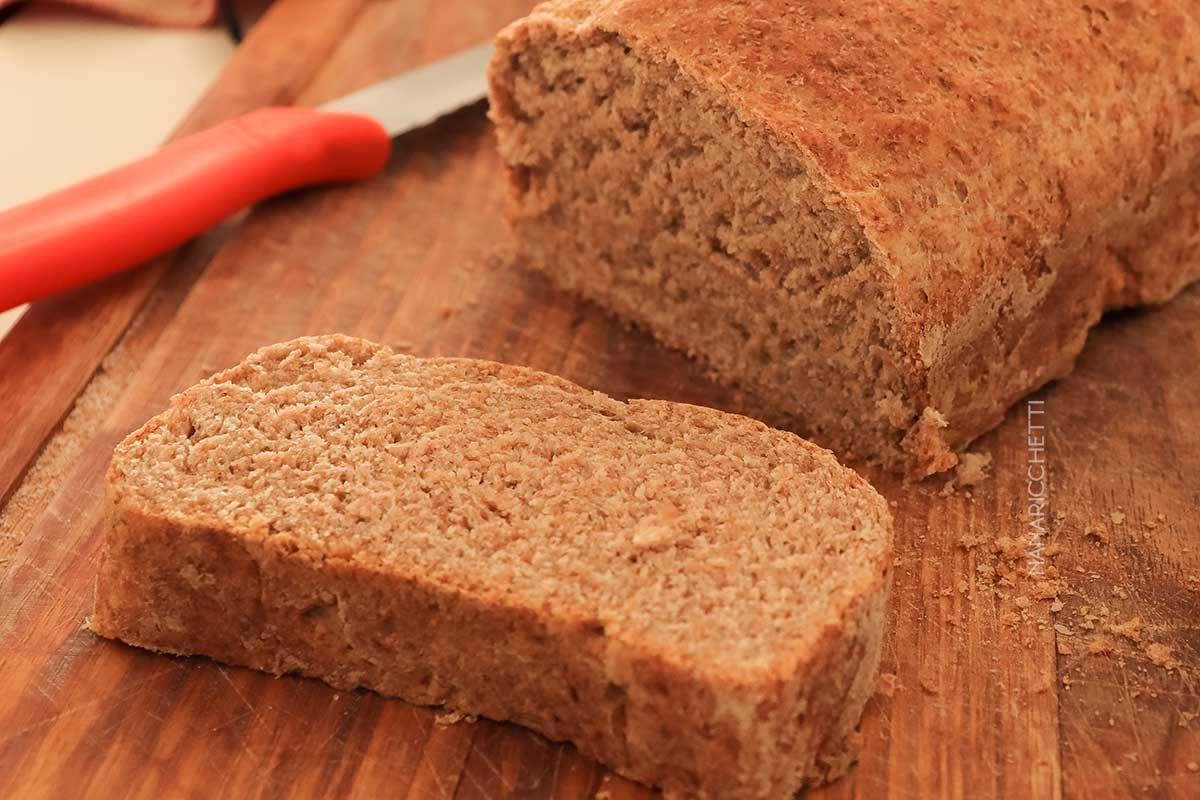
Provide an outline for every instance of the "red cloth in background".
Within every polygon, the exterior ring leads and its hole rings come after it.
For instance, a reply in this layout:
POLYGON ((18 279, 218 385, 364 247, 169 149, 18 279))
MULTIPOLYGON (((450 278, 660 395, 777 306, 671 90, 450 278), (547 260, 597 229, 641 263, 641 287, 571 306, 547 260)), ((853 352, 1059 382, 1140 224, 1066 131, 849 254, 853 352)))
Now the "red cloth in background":
MULTIPOLYGON (((193 27, 206 25, 212 22, 216 14, 217 0, 62 0, 62 2, 135 21, 155 25, 179 27, 193 27)), ((0 0, 0 9, 14 3, 19 0, 0 0)))

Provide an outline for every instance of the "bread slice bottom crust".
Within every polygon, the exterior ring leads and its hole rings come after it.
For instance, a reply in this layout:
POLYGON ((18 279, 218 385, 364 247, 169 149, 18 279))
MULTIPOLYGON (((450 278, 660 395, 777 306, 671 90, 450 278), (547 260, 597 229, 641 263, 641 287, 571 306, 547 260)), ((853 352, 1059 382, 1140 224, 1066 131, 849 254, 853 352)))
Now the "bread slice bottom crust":
POLYGON ((566 740, 623 775, 663 788, 667 797, 787 797, 799 785, 838 777, 845 770, 847 742, 874 687, 881 652, 883 621, 891 579, 847 609, 841 625, 828 627, 804 670, 770 686, 716 685, 608 638, 593 620, 553 623, 528 609, 497 606, 432 585, 314 556, 266 530, 239 533, 185 525, 130 509, 113 509, 100 567, 91 629, 100 635, 159 652, 183 655, 199 654, 278 675, 297 672, 345 690, 363 687, 419 705, 437 705, 528 726, 555 740, 566 740), (741 731, 728 724, 730 705, 738 705, 745 725, 741 731))

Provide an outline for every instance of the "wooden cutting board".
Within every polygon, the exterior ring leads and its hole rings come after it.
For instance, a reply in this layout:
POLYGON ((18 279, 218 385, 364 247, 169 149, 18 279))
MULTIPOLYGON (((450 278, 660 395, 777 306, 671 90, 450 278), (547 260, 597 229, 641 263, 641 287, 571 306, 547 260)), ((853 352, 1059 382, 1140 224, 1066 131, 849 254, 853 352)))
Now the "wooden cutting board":
MULTIPOLYGON (((740 395, 709 382, 699 366, 525 273, 505 255, 504 180, 482 104, 399 140, 387 174, 362 184, 302 192, 275 200, 138 272, 35 306, 0 347, 0 797, 192 797, 631 798, 651 795, 567 747, 510 725, 485 721, 442 724, 435 711, 291 677, 279 679, 206 661, 157 656, 99 639, 86 630, 101 522, 103 473, 113 445, 185 387, 270 341, 341 330, 422 354, 491 358, 539 368, 620 397, 649 396, 741 409, 740 395)), ((1026 405, 975 447, 993 457, 992 476, 972 490, 943 494, 943 478, 906 486, 889 476, 867 473, 894 505, 898 539, 896 579, 881 687, 864 714, 861 761, 849 777, 811 796, 837 798, 1199 797, 1200 787, 1200 286, 1160 309, 1110 315, 1093 334, 1074 375, 1037 394, 1048 443, 1043 454, 1029 450, 1026 405), (1043 541, 1028 539, 1029 468, 1039 457, 1047 461, 1051 534, 1043 541), (1027 576, 1040 546, 1042 577, 1027 576)), ((477 42, 528 9, 525 0, 480 2, 283 0, 275 5, 180 131, 189 132, 266 103, 316 103, 477 42)))

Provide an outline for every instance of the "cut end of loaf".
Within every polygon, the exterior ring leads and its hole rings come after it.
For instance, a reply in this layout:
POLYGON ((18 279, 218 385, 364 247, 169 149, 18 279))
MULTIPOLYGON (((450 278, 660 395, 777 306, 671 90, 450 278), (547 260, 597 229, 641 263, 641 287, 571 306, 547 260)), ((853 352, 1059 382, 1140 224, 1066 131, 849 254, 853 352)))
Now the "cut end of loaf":
POLYGON ((844 455, 874 461, 918 475, 947 468, 948 447, 922 419, 926 401, 902 342, 904 334, 880 264, 860 226, 797 152, 745 119, 667 58, 647 56, 615 34, 537 15, 502 34, 491 70, 492 113, 512 180, 513 220, 521 262, 642 326, 663 342, 700 358, 719 379, 743 385, 776 422, 798 430, 844 455))
POLYGON ((277 673, 301 672, 343 687, 361 685, 414 701, 524 723, 554 738, 567 739, 627 775, 691 796, 753 797, 764 787, 794 789, 856 722, 875 679, 890 575, 891 523, 885 503, 864 481, 820 448, 754 421, 705 408, 657 401, 620 402, 530 369, 459 359, 418 359, 348 337, 316 337, 273 346, 173 399, 172 406, 118 446, 109 474, 111 517, 97 589, 96 632, 167 653, 199 653, 277 673))
POLYGON ((522 262, 703 361, 723 382, 740 384, 775 424, 787 424, 848 457, 872 460, 917 478, 954 466, 955 451, 994 426, 1022 395, 1068 373, 1089 331, 1108 307, 1163 300, 1200 275, 1200 207, 1194 90, 1200 29, 1175 11, 1135 15, 1105 30, 1102 47, 1089 19, 1079 14, 1032 16, 1020 2, 961 5, 912 1, 878 5, 821 0, 794 9, 782 0, 751 3, 552 0, 500 35, 491 69, 492 116, 513 183, 513 223, 522 262))

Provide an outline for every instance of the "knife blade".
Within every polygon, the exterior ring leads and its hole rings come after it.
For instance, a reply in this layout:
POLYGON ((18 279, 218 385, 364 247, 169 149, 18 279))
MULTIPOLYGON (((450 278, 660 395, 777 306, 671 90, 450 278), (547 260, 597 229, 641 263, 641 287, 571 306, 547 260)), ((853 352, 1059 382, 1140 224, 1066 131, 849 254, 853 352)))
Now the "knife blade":
POLYGON ((486 70, 493 51, 492 43, 485 43, 439 61, 384 80, 320 106, 323 111, 355 114, 372 117, 393 136, 424 126, 445 115, 483 98, 487 91, 486 70))
POLYGON ((126 270, 178 246, 236 212, 276 194, 304 186, 363 179, 380 172, 389 158, 392 137, 423 125, 484 97, 491 44, 484 44, 359 90, 316 109, 285 107, 260 109, 174 141, 147 157, 29 203, 0 212, 0 311, 126 270))

